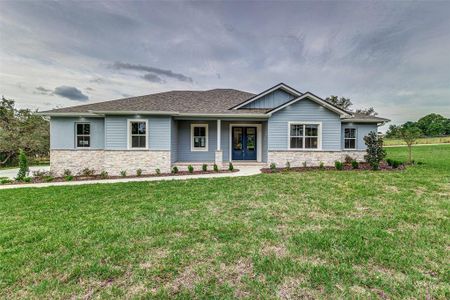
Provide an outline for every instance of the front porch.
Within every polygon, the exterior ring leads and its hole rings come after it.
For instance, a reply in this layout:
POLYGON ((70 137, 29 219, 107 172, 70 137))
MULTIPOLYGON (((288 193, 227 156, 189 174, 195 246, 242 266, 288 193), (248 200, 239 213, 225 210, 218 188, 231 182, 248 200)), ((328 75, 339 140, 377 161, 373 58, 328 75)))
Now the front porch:
POLYGON ((235 165, 265 166, 267 162, 267 120, 243 119, 212 119, 208 118, 198 119, 188 119, 174 118, 172 123, 171 146, 171 161, 172 165, 184 167, 190 165, 200 167, 205 164, 212 168, 213 164, 216 164, 220 167, 226 167, 230 161, 235 165))

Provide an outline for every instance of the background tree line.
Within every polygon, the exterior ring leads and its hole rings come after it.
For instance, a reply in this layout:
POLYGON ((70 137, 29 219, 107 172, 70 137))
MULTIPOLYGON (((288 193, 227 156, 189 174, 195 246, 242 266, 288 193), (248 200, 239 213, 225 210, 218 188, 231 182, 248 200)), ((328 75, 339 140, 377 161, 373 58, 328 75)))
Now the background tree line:
POLYGON ((416 122, 409 121, 401 125, 390 125, 386 133, 386 138, 400 138, 402 130, 409 129, 418 131, 418 134, 422 136, 432 137, 450 135, 450 119, 446 118, 441 115, 435 113, 431 113, 421 118, 416 122))
POLYGON ((0 104, 0 166, 16 165, 20 149, 22 149, 32 162, 41 158, 47 158, 49 155, 49 121, 43 117, 35 114, 35 112, 28 109, 16 109, 14 100, 7 99, 2 96, 0 104))

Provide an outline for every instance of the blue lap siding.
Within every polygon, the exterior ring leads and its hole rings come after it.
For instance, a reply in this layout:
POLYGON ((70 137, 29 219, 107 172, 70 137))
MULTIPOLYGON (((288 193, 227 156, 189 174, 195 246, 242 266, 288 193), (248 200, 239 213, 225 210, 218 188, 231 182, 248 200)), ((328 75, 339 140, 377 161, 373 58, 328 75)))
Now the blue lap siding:
POLYGON ((340 116, 334 112, 331 111, 308 99, 303 99, 279 111, 274 113, 268 121, 268 150, 288 150, 288 122, 322 122, 322 151, 341 151, 341 123, 340 116))
POLYGON ((82 123, 91 123, 91 144, 90 149, 104 149, 104 118, 88 118, 66 117, 51 117, 50 126, 50 149, 75 149, 75 124, 79 122, 82 123))

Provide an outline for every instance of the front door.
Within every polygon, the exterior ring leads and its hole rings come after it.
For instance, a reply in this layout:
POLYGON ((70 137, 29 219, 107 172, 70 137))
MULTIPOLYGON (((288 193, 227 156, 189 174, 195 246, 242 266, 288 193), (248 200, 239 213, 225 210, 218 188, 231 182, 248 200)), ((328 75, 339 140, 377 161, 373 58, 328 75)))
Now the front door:
POLYGON ((257 136, 256 131, 257 133, 256 127, 232 127, 232 160, 257 160, 257 136))

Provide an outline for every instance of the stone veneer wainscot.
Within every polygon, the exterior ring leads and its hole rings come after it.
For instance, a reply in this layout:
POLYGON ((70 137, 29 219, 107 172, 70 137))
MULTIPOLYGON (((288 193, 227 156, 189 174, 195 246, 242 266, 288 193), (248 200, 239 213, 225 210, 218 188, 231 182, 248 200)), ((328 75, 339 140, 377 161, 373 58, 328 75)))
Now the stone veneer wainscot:
POLYGON ((322 161, 325 166, 334 166, 335 161, 344 161, 347 155, 351 157, 357 161, 364 161, 364 157, 366 154, 366 150, 362 151, 268 151, 268 164, 275 163, 277 167, 284 167, 288 161, 292 167, 299 167, 303 166, 305 161, 307 166, 319 166, 322 161))
POLYGON ((114 176, 119 175, 121 171, 126 171, 128 175, 135 175, 137 169, 142 169, 143 174, 153 174, 158 167, 162 173, 170 172, 171 164, 170 151, 138 150, 127 151, 123 150, 50 150, 50 170, 57 176, 63 175, 64 170, 69 169, 73 174, 77 174, 85 168, 94 169, 96 174, 105 171, 110 175, 114 176))

